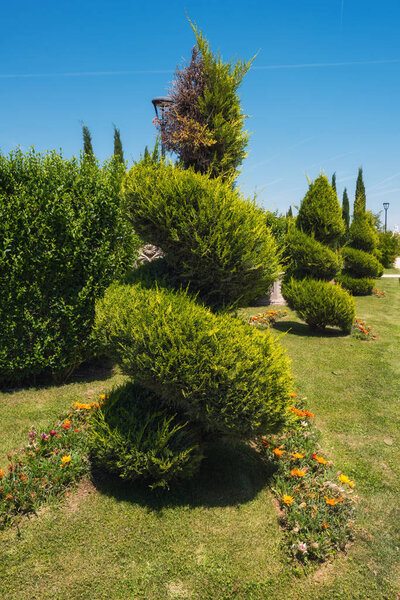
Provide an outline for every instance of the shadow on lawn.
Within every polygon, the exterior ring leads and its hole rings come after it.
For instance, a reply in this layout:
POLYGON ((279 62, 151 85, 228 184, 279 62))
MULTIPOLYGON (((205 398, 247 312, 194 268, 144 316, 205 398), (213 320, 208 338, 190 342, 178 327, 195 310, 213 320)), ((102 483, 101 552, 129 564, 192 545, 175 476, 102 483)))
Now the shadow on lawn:
POLYGON ((93 482, 99 492, 115 498, 120 501, 125 501, 144 506, 151 510, 159 512, 164 509, 178 506, 199 507, 216 507, 233 506, 245 503, 253 499, 268 484, 274 471, 274 465, 264 461, 256 450, 244 444, 239 445, 233 448, 221 443, 216 443, 209 447, 198 474, 192 480, 171 484, 171 490, 153 489, 135 482, 128 484, 116 477, 104 476, 96 471, 92 472, 93 482))
POLYGON ((59 387, 65 385, 76 383, 86 383, 104 381, 110 378, 113 374, 113 364, 106 359, 87 361, 76 368, 72 375, 65 380, 57 381, 51 375, 47 374, 27 379, 18 386, 14 387, 10 385, 0 389, 3 394, 18 392, 25 390, 39 389, 49 387, 59 387))
POLYGON ((274 324, 273 329, 281 332, 304 337, 317 337, 321 338, 330 337, 343 337, 348 335, 347 333, 343 333, 340 329, 327 328, 323 330, 314 330, 309 327, 306 323, 302 323, 295 321, 279 321, 274 324))

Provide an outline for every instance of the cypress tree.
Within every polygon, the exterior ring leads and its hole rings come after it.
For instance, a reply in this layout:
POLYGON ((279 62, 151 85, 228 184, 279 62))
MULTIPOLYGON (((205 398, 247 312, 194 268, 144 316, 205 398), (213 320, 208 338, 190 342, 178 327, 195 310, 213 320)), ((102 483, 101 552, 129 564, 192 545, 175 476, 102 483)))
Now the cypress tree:
POLYGON ((84 155, 89 156, 94 156, 94 154, 92 145, 92 141, 90 132, 87 126, 83 123, 82 124, 83 146, 83 151, 84 155))
POLYGON ((357 180, 354 207, 354 215, 359 212, 365 213, 366 208, 366 197, 365 186, 363 180, 363 171, 361 166, 359 169, 357 180))
POLYGON ((124 158, 122 144, 120 136, 120 130, 115 126, 117 125, 113 124, 114 130, 114 157, 119 157, 122 163, 123 161, 124 163, 124 158))
POLYGON ((293 216, 291 204, 289 208, 289 209, 286 215, 287 218, 290 218, 288 217, 292 218, 293 216))
POLYGON ((345 189, 344 187, 342 203, 342 215, 346 228, 346 234, 349 230, 350 222, 350 215, 349 200, 346 187, 345 189))
MULTIPOLYGON (((208 41, 195 25, 191 24, 196 37, 196 45, 193 50, 190 63, 183 69, 177 69, 169 95, 173 105, 166 111, 165 121, 162 125, 162 141, 166 150, 176 153, 184 168, 193 167, 197 172, 206 173, 212 178, 220 176, 233 180, 238 174, 238 168, 247 155, 246 151, 249 135, 244 129, 245 115, 242 111, 238 89, 244 77, 251 67, 252 61, 234 60, 224 62, 220 54, 212 52, 208 41)), ((161 121, 157 124, 161 131, 161 121)))
POLYGON ((332 176, 332 181, 331 185, 335 192, 336 193, 337 193, 336 184, 336 172, 334 172, 332 176))

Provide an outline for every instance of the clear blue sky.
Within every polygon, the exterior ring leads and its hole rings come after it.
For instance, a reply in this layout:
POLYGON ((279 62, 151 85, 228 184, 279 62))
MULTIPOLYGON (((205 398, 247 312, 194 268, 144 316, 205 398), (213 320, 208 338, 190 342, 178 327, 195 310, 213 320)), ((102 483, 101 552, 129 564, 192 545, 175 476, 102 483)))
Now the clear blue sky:
POLYGON ((307 188, 306 174, 313 178, 323 171, 329 176, 336 170, 339 196, 346 185, 352 202, 358 167, 362 165, 367 189, 367 206, 375 212, 382 209, 383 201, 389 201, 388 225, 400 224, 400 0, 274 0, 164 1, 154 0, 150 2, 89 0, 20 2, 1 2, 0 71, 0 147, 4 153, 19 145, 25 150, 32 145, 39 150, 62 148, 65 156, 77 155, 81 148, 81 119, 90 127, 96 156, 103 160, 112 153, 113 121, 120 128, 125 154, 131 160, 154 141, 152 97, 165 94, 176 65, 189 56, 194 39, 184 9, 207 35, 213 49, 220 49, 225 59, 237 55, 247 59, 260 51, 241 88, 243 110, 251 116, 246 125, 252 133, 249 156, 243 166, 241 181, 245 191, 251 193, 257 188, 260 202, 266 207, 286 211, 291 203, 298 206, 307 188))

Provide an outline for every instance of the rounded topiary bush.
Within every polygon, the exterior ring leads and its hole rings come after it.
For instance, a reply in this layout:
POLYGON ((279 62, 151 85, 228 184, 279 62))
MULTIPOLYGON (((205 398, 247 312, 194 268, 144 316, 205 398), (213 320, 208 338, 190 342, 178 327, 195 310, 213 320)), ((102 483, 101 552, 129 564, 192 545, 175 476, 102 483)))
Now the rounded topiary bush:
POLYGON ((329 246, 336 247, 337 242, 345 232, 345 227, 342 215, 342 210, 335 191, 330 184, 329 181, 325 175, 320 175, 314 182, 310 183, 309 189, 301 204, 296 221, 296 227, 309 235, 313 235, 319 241, 329 246))
POLYGON ((355 296, 359 296, 370 295, 375 287, 375 283, 374 279, 363 277, 357 278, 350 275, 346 273, 342 273, 336 277, 336 282, 340 284, 344 289, 348 290, 351 294, 355 296))
POLYGON ((280 271, 276 241, 266 226, 264 212, 251 200, 246 198, 228 182, 219 178, 211 179, 206 175, 163 162, 150 164, 144 160, 134 166, 128 174, 124 182, 125 210, 135 229, 145 242, 154 244, 164 250, 166 262, 175 281, 196 292, 210 305, 218 306, 236 303, 247 305, 264 294, 277 277, 280 271))
POLYGON ((165 487, 174 480, 192 477, 199 468, 202 458, 202 453, 195 434, 184 420, 166 408, 155 394, 133 383, 128 383, 111 392, 104 405, 93 413, 88 432, 89 453, 94 466, 105 470, 129 481, 143 480, 151 487, 165 487))
POLYGON ((354 299, 343 289, 339 285, 335 285, 327 282, 310 279, 297 280, 292 278, 284 283, 282 287, 282 292, 290 308, 296 311, 301 319, 303 319, 312 329, 324 329, 327 325, 338 327, 345 333, 350 332, 355 315, 355 306, 354 299))
POLYGON ((181 413, 189 422, 198 426, 202 432, 245 439, 277 429, 285 423, 293 384, 284 350, 269 332, 258 332, 240 319, 227 314, 214 314, 207 308, 194 301, 185 293, 162 289, 144 289, 137 285, 113 285, 107 291, 104 298, 98 302, 95 330, 104 350, 117 360, 123 372, 145 388, 153 391, 170 408, 181 413))
POLYGON ((342 250, 342 255, 344 259, 344 265, 346 274, 357 277, 364 278, 372 278, 379 277, 383 274, 384 270, 382 265, 375 256, 363 251, 348 247, 344 247, 342 250))
POLYGON ((286 245, 284 253, 284 257, 287 262, 285 277, 289 278, 293 276, 299 279, 307 277, 328 281, 332 280, 341 268, 342 264, 339 253, 335 252, 312 237, 298 230, 292 230, 286 237, 286 245))

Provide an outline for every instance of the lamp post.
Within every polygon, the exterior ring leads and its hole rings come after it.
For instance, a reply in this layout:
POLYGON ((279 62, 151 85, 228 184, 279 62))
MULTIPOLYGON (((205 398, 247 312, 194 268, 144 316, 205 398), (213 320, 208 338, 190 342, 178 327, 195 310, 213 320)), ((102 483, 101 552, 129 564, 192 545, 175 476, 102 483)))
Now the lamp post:
POLYGON ((389 207, 389 203, 388 202, 384 202, 383 205, 385 212, 385 234, 387 231, 387 212, 389 207))
POLYGON ((163 138, 166 120, 166 112, 173 102, 172 98, 165 96, 152 98, 152 102, 155 110, 157 120, 160 124, 161 136, 161 152, 163 158, 165 155, 165 148, 163 138))

